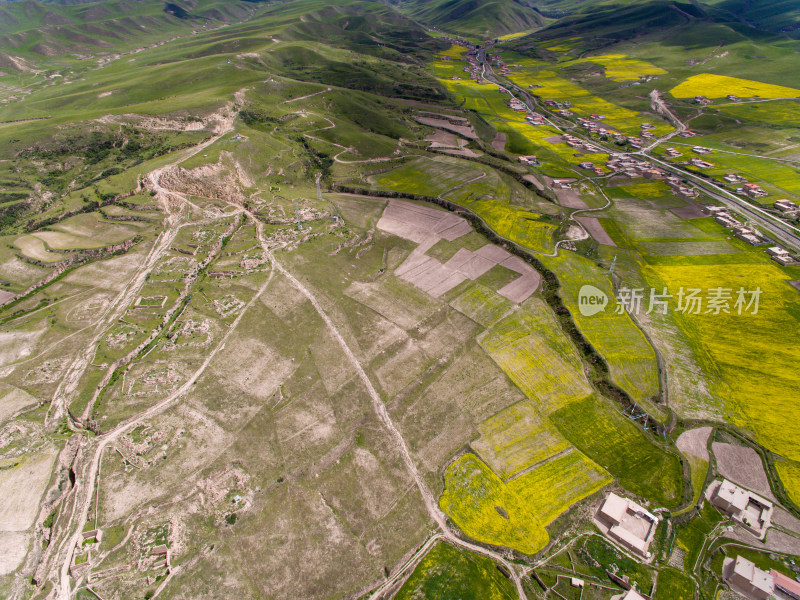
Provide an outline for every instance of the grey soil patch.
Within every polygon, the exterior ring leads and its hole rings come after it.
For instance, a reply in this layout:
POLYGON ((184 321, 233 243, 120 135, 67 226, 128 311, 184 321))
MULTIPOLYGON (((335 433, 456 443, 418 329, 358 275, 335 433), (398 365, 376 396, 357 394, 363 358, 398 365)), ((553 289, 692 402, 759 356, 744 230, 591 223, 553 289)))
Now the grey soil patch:
POLYGON ((445 154, 460 157, 476 157, 480 155, 470 149, 466 148, 456 149, 448 149, 440 149, 439 152, 445 154))
POLYGON ((526 181, 532 183, 535 187, 541 191, 545 190, 544 189, 544 186, 535 176, 531 175, 524 175, 522 178, 526 181))
POLYGON ((670 209, 675 215, 685 220, 704 218, 708 216, 703 210, 701 205, 692 201, 688 201, 689 203, 687 206, 670 209))
POLYGON ((578 216, 576 218, 586 229, 597 242, 603 245, 615 247, 617 246, 605 230, 597 218, 593 217, 586 217, 578 216))
POLYGON ((709 460, 709 455, 707 447, 708 439, 712 431, 712 427, 700 427, 685 432, 680 435, 676 444, 677 448, 683 453, 697 457, 707 461, 709 460))
POLYGON ((420 244, 394 272, 396 276, 414 285, 434 297, 438 298, 468 279, 472 281, 499 263, 523 276, 500 289, 499 293, 514 302, 521 302, 528 298, 538 287, 540 279, 538 273, 526 263, 498 246, 488 244, 473 252, 462 248, 444 264, 426 253, 441 238, 452 241, 471 231, 471 227, 465 219, 454 214, 398 200, 391 200, 378 223, 378 228, 420 244))
POLYGON ((507 138, 506 133, 498 132, 496 136, 492 142, 492 147, 495 151, 499 152, 503 152, 505 148, 507 138))
POLYGON ((770 499, 775 501, 760 457, 756 451, 748 447, 725 443, 715 442, 711 446, 716 458, 718 471, 722 476, 731 481, 770 499))
POLYGON ((422 124, 452 132, 469 139, 476 139, 477 135, 474 131, 471 126, 464 126, 456 125, 447 120, 419 116, 415 116, 416 121, 422 124))
POLYGON ((567 208, 580 209, 586 209, 590 207, 581 199, 579 194, 576 190, 558 189, 554 190, 561 205, 567 208))

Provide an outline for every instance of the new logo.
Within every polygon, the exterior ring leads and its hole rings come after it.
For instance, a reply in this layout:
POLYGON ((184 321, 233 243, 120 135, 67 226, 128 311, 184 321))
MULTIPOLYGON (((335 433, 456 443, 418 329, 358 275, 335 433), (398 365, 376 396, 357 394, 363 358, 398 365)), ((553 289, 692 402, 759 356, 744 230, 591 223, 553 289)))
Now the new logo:
POLYGON ((592 316, 600 312, 604 311, 608 303, 608 295, 596 287, 588 284, 582 286, 579 291, 578 300, 580 313, 584 316, 592 316))

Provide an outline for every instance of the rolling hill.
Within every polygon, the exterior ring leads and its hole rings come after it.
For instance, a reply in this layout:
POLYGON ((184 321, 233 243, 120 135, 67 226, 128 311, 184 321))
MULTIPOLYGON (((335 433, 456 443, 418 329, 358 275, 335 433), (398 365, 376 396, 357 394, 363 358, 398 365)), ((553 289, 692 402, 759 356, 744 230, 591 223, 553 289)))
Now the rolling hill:
POLYGON ((547 20, 537 9, 534 2, 523 0, 403 0, 398 7, 404 12, 424 23, 448 31, 481 38, 492 37, 540 28, 547 20))

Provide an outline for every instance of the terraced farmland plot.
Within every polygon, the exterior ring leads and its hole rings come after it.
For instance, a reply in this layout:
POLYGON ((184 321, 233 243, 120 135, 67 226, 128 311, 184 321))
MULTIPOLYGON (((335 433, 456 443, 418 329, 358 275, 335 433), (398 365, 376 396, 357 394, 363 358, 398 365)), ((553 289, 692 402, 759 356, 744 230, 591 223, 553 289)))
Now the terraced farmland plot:
POLYGON ((490 418, 479 426, 481 437, 472 443, 472 447, 491 468, 497 474, 505 480, 529 467, 570 448, 569 444, 547 418, 542 416, 535 400, 527 400, 511 406, 490 418))
POLYGON ((513 305, 510 301, 480 283, 474 282, 460 295, 450 302, 450 305, 478 323, 485 327, 489 327, 512 309, 513 305))
POLYGON ((574 399, 585 397, 591 393, 591 389, 584 376, 580 359, 560 329, 548 307, 539 299, 534 297, 524 304, 524 310, 500 321, 478 339, 484 349, 528 397, 537 401, 542 411, 546 414, 563 406, 574 399))
POLYGON ((445 473, 445 489, 439 501, 440 506, 464 533, 477 541, 512 548, 524 554, 534 554, 545 546, 549 539, 547 532, 531 506, 513 492, 476 456, 468 453, 453 462, 445 473))
POLYGON ((674 507, 680 505, 683 494, 683 474, 680 459, 675 455, 666 452, 656 445, 632 422, 607 401, 595 395, 581 401, 571 403, 551 415, 551 419, 562 434, 582 452, 618 479, 623 487, 643 497, 650 498, 667 507, 674 507))
POLYGON ((481 176, 482 170, 472 164, 455 159, 444 157, 429 158, 423 157, 411 161, 391 171, 376 178, 376 182, 382 187, 403 192, 431 196, 436 196, 464 183, 471 179, 481 176))
POLYGON ((730 289, 733 297, 728 306, 729 313, 707 314, 707 306, 700 308, 701 314, 675 313, 676 322, 697 352, 698 359, 705 372, 709 374, 714 397, 733 424, 753 433, 756 440, 774 452, 793 460, 800 460, 800 454, 793 431, 793 425, 800 417, 800 412, 794 399, 800 395, 800 378, 795 366, 800 358, 800 329, 797 322, 800 317, 800 295, 788 282, 790 278, 778 266, 770 264, 741 264, 737 265, 716 265, 712 269, 702 266, 655 266, 644 269, 645 276, 657 287, 666 285, 672 294, 682 287, 706 290, 712 288, 730 289), (752 314, 752 307, 740 316, 734 306, 736 291, 742 287, 745 291, 762 289, 757 314, 752 314))

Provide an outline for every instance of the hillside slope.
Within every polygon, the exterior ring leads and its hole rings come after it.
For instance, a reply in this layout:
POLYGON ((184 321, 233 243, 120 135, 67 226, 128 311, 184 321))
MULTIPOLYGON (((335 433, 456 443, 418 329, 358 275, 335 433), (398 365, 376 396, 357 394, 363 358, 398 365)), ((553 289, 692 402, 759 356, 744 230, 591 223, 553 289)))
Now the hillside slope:
POLYGON ((4 1, 0 2, 0 68, 21 71, 28 69, 44 58, 63 57, 70 54, 86 55, 100 51, 110 52, 123 50, 152 43, 199 28, 207 28, 242 20, 255 12, 258 4, 239 0, 228 2, 216 0, 200 0, 192 3, 145 0, 134 2, 115 1, 65 5, 35 0, 4 1))
POLYGON ((401 10, 426 24, 438 27, 448 31, 479 37, 493 37, 538 28, 547 21, 536 9, 534 3, 523 0, 406 0, 400 3, 401 10))

